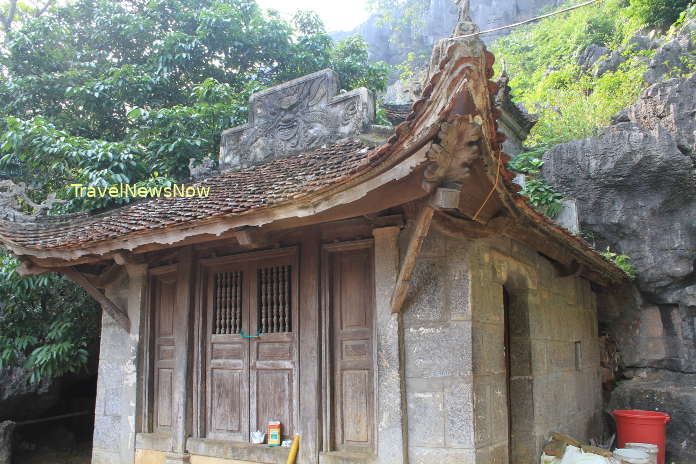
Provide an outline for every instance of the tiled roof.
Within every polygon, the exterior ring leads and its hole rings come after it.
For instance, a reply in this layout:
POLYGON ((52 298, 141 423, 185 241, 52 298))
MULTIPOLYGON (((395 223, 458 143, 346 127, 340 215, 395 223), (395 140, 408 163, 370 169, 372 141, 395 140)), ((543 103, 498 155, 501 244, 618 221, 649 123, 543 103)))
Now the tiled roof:
MULTIPOLYGON (((173 227, 198 224, 210 219, 235 216, 316 196, 364 178, 373 170, 399 162, 406 146, 412 149, 435 137, 442 123, 452 114, 454 101, 449 96, 453 84, 445 79, 469 59, 452 59, 456 42, 440 62, 437 71, 431 75, 418 101, 413 104, 408 115, 385 144, 375 148, 355 139, 346 140, 311 152, 291 155, 238 171, 227 172, 207 179, 195 185, 210 186, 209 198, 162 198, 139 202, 96 215, 80 215, 37 218, 34 222, 10 222, 0 219, 0 241, 32 253, 45 250, 58 253, 83 249, 102 242, 168 230, 173 227)), ((529 226, 537 228, 554 242, 574 251, 573 255, 614 281, 621 281, 626 275, 595 251, 590 246, 537 211, 519 191, 520 187, 513 183, 514 173, 507 169, 508 156, 501 151, 504 136, 497 131, 501 113, 493 104, 500 85, 489 80, 493 75, 494 56, 484 50, 485 78, 477 85, 486 89, 491 106, 484 117, 491 122, 485 135, 490 142, 491 151, 484 156, 491 181, 500 177, 502 181, 496 190, 501 200, 527 218, 529 226)), ((458 73, 454 78, 458 83, 467 74, 458 73)), ((398 108, 400 119, 404 108, 398 108)), ((475 82, 467 82, 466 89, 475 82)))
POLYGON ((372 161, 373 148, 355 139, 350 139, 307 153, 299 153, 241 170, 228 172, 208 178, 193 185, 211 188, 209 197, 175 198, 159 198, 135 202, 129 205, 98 214, 38 217, 34 221, 17 223, 0 220, 0 236, 17 245, 28 248, 54 249, 67 247, 78 248, 83 244, 112 239, 122 236, 223 215, 236 214, 298 198, 340 183, 370 165, 372 161))

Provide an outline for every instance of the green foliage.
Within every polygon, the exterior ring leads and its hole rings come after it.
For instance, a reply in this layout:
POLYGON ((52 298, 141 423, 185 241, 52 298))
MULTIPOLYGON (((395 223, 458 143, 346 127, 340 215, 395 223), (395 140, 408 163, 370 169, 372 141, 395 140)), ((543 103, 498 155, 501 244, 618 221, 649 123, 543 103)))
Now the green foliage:
POLYGON ((637 272, 635 268, 631 262, 631 258, 624 254, 619 254, 611 250, 610 247, 607 247, 606 251, 602 252, 602 256, 612 262, 618 267, 626 273, 631 279, 635 279, 637 276, 637 272))
MULTIPOLYGON (((335 45, 317 16, 310 12, 300 12, 288 23, 276 13, 261 10, 254 0, 161 0, 125 3, 113 0, 79 0, 74 3, 54 8, 39 18, 24 23, 9 35, 6 52, 0 61, 4 78, 0 79, 0 105, 5 122, 0 122, 0 146, 3 153, 0 168, 17 156, 28 174, 23 180, 35 187, 37 197, 52 192, 69 199, 65 186, 74 182, 96 187, 120 183, 136 183, 150 178, 155 172, 168 179, 184 180, 188 175, 188 160, 217 157, 221 130, 245 122, 248 98, 252 92, 328 67, 337 70, 344 90, 365 86, 376 91, 384 90, 389 69, 382 63, 369 63, 365 41, 354 36, 335 45)), ((118 202, 100 204, 72 199, 68 209, 106 207, 118 202)))
POLYGON ((331 56, 333 68, 341 77, 344 88, 349 89, 364 87, 380 92, 386 90, 387 77, 390 71, 387 64, 382 62, 370 64, 369 60, 367 44, 362 37, 358 35, 354 35, 345 39, 337 44, 333 50, 331 56))
MULTIPOLYGON (((106 208, 122 203, 128 199, 75 198, 71 184, 102 188, 121 183, 152 186, 187 180, 189 159, 217 158, 221 130, 246 122, 248 98, 253 92, 327 67, 337 70, 343 91, 365 86, 376 92, 385 89, 389 69, 382 63, 369 63, 366 43, 355 36, 334 44, 316 14, 301 11, 289 23, 276 12, 262 10, 254 0, 78 0, 56 4, 38 15, 23 15, 9 27, 0 51, 0 172, 20 169, 18 180, 30 186, 30 195, 37 202, 54 193, 68 202, 55 208, 52 213, 106 208)), ((20 279, 15 272, 16 262, 3 254, 0 264, 0 367, 24 364, 34 373, 34 380, 76 370, 85 363, 85 349, 96 332, 96 307, 76 285, 54 275, 20 279)))
POLYGON ((616 71, 596 76, 593 69, 581 69, 577 63, 579 56, 591 45, 617 50, 626 47, 629 40, 644 24, 640 19, 630 14, 623 0, 606 0, 596 5, 549 18, 532 25, 514 30, 511 34, 496 41, 493 46, 499 68, 506 67, 514 99, 537 116, 538 120, 527 141, 530 151, 519 155, 510 162, 511 169, 527 175, 526 187, 522 191, 539 210, 552 217, 560 212, 562 199, 539 175, 543 154, 555 144, 598 135, 602 129, 610 124, 611 118, 618 111, 634 103, 645 86, 643 75, 646 69, 648 53, 629 49, 624 52, 626 60, 616 71))
POLYGON ((632 14, 639 18, 648 25, 662 29, 666 29, 679 19, 681 13, 688 7, 692 0, 630 0, 630 9, 632 14))
POLYGON ((556 218, 563 208, 562 203, 563 197, 554 191, 552 187, 539 175, 543 164, 542 158, 548 147, 544 146, 540 146, 533 150, 523 152, 514 157, 508 164, 509 168, 514 171, 526 175, 525 184, 520 193, 528 197, 532 205, 544 214, 551 218, 556 218))
POLYGON ((100 311, 98 305, 77 286, 57 275, 45 275, 23 278, 16 273, 17 262, 6 253, 0 250, 0 349, 0 369, 21 365, 30 373, 30 380, 36 382, 45 378, 52 378, 71 372, 76 372, 85 366, 88 356, 88 348, 98 337, 100 311))
POLYGON ((510 84, 516 100, 538 116, 539 122, 533 130, 528 143, 533 146, 544 144, 554 144, 595 135, 610 123, 611 116, 621 109, 633 103, 645 86, 642 76, 646 69, 645 53, 631 50, 626 51, 626 61, 617 71, 605 73, 600 77, 595 77, 592 72, 580 69, 576 62, 581 53, 590 45, 604 46, 616 50, 625 44, 644 23, 630 15, 621 0, 608 0, 590 8, 582 8, 566 14, 549 18, 531 26, 521 28, 496 41, 493 47, 499 66, 505 66, 511 78, 510 84))
POLYGON ((601 129, 608 126, 614 114, 635 102, 645 86, 643 75, 647 68, 646 64, 629 58, 616 72, 608 72, 598 77, 582 73, 572 64, 559 71, 551 72, 535 89, 534 93, 525 100, 531 111, 538 115, 539 122, 533 129, 528 141, 531 145, 544 144, 554 144, 598 135, 601 129))
POLYGON ((375 120, 375 124, 379 125, 388 126, 392 126, 392 124, 388 119, 386 110, 379 103, 377 106, 375 120))

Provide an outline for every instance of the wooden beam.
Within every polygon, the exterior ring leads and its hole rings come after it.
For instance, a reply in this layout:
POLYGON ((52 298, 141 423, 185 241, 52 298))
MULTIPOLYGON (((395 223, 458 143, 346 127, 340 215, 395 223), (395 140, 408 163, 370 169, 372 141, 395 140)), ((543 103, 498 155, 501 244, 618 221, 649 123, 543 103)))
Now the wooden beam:
POLYGON ((101 274, 97 275, 91 275, 83 273, 97 288, 104 288, 108 285, 114 281, 120 276, 122 269, 120 265, 116 264, 112 264, 104 270, 101 274))
POLYGON ((490 237, 495 234, 493 230, 477 222, 465 219, 455 217, 445 213, 437 212, 432 225, 433 228, 447 236, 458 239, 467 240, 471 240, 490 237))
POLYGON ((44 267, 35 265, 31 260, 19 258, 21 263, 16 269, 16 271, 19 275, 23 277, 27 277, 41 275, 45 273, 54 272, 55 270, 48 269, 44 267))
POLYGON ((105 295, 85 276, 72 266, 64 269, 57 270, 71 280, 79 285, 100 304, 104 311, 106 311, 114 320, 118 324, 127 331, 130 331, 130 323, 128 315, 126 311, 117 305, 105 295))
POLYGON ((193 371, 192 360, 190 354, 193 341, 192 307, 194 303, 192 289, 195 276, 193 251, 192 247, 184 247, 179 249, 179 256, 176 274, 176 292, 174 310, 174 336, 176 340, 174 359, 175 365, 172 396, 173 405, 172 410, 173 420, 171 438, 172 453, 180 457, 186 455, 186 440, 191 431, 191 423, 192 399, 190 394, 191 386, 190 380, 193 371))
POLYGON ((261 248, 269 244, 269 240, 265 233, 258 228, 253 229, 249 228, 238 231, 235 236, 239 245, 245 248, 261 248))
POLYGON ((407 294, 412 275, 425 238, 428 234, 435 210, 429 203, 422 207, 415 222, 414 230, 409 240, 407 251, 400 269, 391 302, 391 313, 400 313, 407 294))

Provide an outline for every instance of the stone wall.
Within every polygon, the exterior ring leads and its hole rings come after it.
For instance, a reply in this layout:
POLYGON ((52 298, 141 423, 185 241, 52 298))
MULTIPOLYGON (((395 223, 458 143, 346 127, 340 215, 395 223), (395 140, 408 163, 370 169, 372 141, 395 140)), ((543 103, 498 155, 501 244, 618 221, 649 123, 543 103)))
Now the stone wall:
POLYGON ((121 308, 127 308, 131 324, 130 333, 119 325, 103 310, 95 416, 92 464, 133 464, 135 449, 135 433, 138 426, 137 415, 138 385, 137 370, 140 329, 141 306, 145 288, 145 271, 143 267, 137 272, 131 268, 130 279, 125 270, 120 277, 105 289, 105 295, 121 308))
MULTIPOLYGON (((408 428, 409 462, 414 464, 440 462, 441 463, 474 463, 473 390, 472 365, 472 326, 469 299, 469 277, 466 244, 432 232, 426 240, 411 282, 410 291, 403 310, 406 389, 406 398, 408 406, 408 428)), ((408 233, 402 233, 402 238, 408 237, 408 233)))
POLYGON ((431 232, 426 241, 413 278, 404 313, 404 338, 410 462, 508 463, 508 430, 504 287, 510 295, 511 353, 511 382, 514 443, 512 453, 514 463, 535 462, 544 440, 555 430, 585 441, 602 434, 600 360, 595 296, 588 281, 572 277, 556 278, 551 263, 526 247, 506 239, 465 242, 431 232))
POLYGON ((535 462, 540 448, 551 432, 565 433, 585 442, 602 434, 600 361, 596 301, 588 281, 575 277, 557 278, 550 262, 525 246, 507 239, 497 239, 489 242, 480 242, 471 254, 473 326, 474 334, 474 380, 476 399, 477 456, 485 456, 481 462, 505 462, 506 438, 500 431, 507 428, 507 415, 499 405, 506 404, 504 345, 504 288, 509 296, 509 304, 512 423, 513 437, 512 456, 515 463, 535 462))

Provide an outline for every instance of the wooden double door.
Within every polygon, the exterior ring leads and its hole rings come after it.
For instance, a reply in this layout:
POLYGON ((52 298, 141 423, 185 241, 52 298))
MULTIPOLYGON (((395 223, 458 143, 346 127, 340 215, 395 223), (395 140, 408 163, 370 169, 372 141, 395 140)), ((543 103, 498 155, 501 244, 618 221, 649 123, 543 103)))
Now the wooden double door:
POLYGON ((234 260, 209 263, 204 268, 206 320, 205 367, 205 430, 208 438, 249 441, 251 432, 258 430, 265 431, 269 421, 281 421, 283 437, 293 436, 297 421, 298 387, 298 349, 297 328, 299 324, 297 258, 293 249, 276 256, 259 253, 255 259, 234 260))

